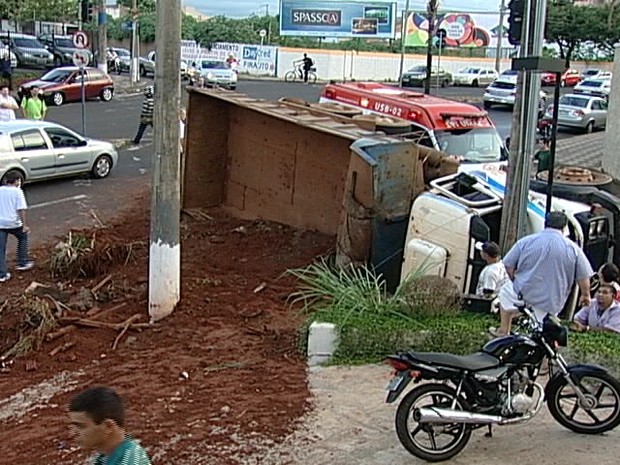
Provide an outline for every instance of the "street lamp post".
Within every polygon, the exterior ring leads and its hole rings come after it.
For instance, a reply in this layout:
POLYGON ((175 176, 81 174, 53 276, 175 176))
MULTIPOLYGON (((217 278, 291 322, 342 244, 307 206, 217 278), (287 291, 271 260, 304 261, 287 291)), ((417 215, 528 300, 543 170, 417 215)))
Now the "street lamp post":
POLYGON ((399 84, 402 88, 403 84, 402 78, 404 71, 404 66, 405 44, 407 28, 408 15, 410 0, 407 0, 406 3, 405 9, 402 15, 401 34, 401 52, 400 56, 399 77, 399 84))

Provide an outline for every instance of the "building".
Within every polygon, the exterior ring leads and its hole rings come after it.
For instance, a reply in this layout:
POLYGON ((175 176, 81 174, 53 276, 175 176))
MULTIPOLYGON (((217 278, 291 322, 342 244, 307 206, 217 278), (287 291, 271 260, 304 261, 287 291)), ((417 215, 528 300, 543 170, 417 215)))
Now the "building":
POLYGON ((607 1, 609 0, 574 0, 574 5, 577 6, 600 6, 604 5, 609 2, 607 1))

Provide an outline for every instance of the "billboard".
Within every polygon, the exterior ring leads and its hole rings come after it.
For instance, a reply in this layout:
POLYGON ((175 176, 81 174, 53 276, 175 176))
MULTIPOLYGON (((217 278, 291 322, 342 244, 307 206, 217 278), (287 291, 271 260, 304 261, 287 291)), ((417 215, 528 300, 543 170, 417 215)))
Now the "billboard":
POLYGON ((181 41, 181 59, 189 63, 195 62, 199 66, 200 60, 217 60, 224 61, 231 55, 239 61, 239 72, 252 75, 269 76, 275 76, 277 69, 277 47, 246 44, 219 42, 212 44, 211 49, 203 48, 193 41, 181 41))
MULTIPOLYGON (((488 14, 482 13, 476 14, 464 13, 444 13, 437 16, 436 29, 446 31, 445 42, 447 47, 489 47, 495 40, 496 30, 499 23, 499 13, 493 13, 488 14)), ((422 47, 427 45, 428 37, 428 21, 426 15, 421 13, 410 12, 407 16, 405 38, 405 46, 422 47)))
POLYGON ((296 36, 342 38, 394 38, 395 30, 396 2, 369 2, 301 0, 280 0, 280 36, 296 36))

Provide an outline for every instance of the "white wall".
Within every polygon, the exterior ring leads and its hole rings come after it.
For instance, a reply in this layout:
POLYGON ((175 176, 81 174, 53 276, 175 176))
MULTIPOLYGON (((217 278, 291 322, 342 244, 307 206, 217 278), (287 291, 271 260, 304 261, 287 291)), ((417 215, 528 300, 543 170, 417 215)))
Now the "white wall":
MULTIPOLYGON (((293 67, 292 62, 301 59, 305 51, 316 62, 318 78, 323 80, 336 79, 375 80, 379 81, 388 80, 397 81, 399 72, 400 55, 396 54, 329 50, 280 48, 278 53, 277 76, 281 77, 293 67)), ((449 72, 454 73, 463 68, 469 66, 495 67, 495 59, 486 58, 441 57, 441 67, 449 72)), ((413 66, 426 63, 426 55, 405 55, 404 68, 406 70, 413 66)), ((603 69, 611 69, 611 63, 594 63, 590 65, 583 63, 575 62, 572 67, 581 70, 590 66, 603 69)), ((511 59, 501 60, 500 70, 510 69, 511 59)), ((434 56, 433 61, 434 67, 437 63, 438 59, 434 56)))

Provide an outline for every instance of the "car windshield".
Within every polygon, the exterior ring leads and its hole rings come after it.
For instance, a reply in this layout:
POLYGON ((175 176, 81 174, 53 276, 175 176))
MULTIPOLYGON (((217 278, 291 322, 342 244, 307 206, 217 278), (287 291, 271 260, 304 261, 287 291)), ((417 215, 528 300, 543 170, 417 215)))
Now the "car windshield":
POLYGON ((130 57, 131 55, 131 54, 128 50, 124 49, 114 49, 114 50, 119 57, 130 57))
POLYGON ((55 45, 59 47, 68 48, 75 48, 75 47, 72 40, 67 38, 56 38, 55 41, 55 45))
POLYGON ((467 68, 463 70, 462 69, 461 73, 466 74, 479 74, 480 70, 479 68, 467 68))
POLYGON ((19 47, 40 49, 45 47, 36 39, 22 38, 15 38, 14 40, 15 46, 19 47))
POLYGON ((581 84, 582 87, 601 87, 603 83, 602 81, 586 80, 588 81, 583 81, 581 84))
POLYGON ((44 75, 40 79, 41 81, 50 82, 64 82, 72 73, 72 71, 57 69, 53 69, 55 70, 50 71, 44 75))
POLYGON ((600 71, 595 69, 590 69, 592 70, 587 70, 582 74, 586 76, 591 76, 599 74, 600 71))
POLYGON ((415 73, 426 72, 426 66, 422 65, 418 65, 420 66, 415 66, 410 69, 409 70, 410 73, 415 73))
POLYGON ((502 159, 503 149, 501 140, 495 128, 475 128, 471 129, 463 129, 448 131, 436 131, 435 135, 439 144, 440 150, 449 155, 457 156, 465 163, 479 163, 500 161, 502 159))
POLYGON ((227 69, 228 67, 225 62, 221 61, 202 61, 201 65, 202 69, 227 69))
POLYGON ((518 71, 514 70, 507 70, 501 73, 502 76, 516 76, 518 73, 518 71))
POLYGON ((560 105, 573 106, 573 107, 586 108, 590 99, 566 95, 560 98, 559 103, 560 105))

